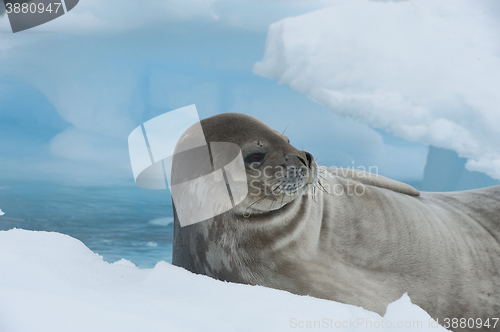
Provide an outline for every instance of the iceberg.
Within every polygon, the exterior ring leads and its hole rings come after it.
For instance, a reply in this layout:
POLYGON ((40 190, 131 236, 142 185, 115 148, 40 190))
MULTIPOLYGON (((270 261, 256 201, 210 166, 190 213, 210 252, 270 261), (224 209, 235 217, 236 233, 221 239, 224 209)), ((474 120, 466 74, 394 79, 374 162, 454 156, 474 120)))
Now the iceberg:
POLYGON ((264 58, 254 66, 254 72, 287 85, 338 114, 350 117, 362 123, 388 131, 408 141, 417 142, 455 151, 459 157, 467 158, 466 167, 469 171, 478 171, 500 180, 500 114, 498 110, 500 99, 497 88, 500 84, 500 22, 498 18, 500 2, 492 0, 430 0, 387 2, 362 0, 336 1, 334 6, 295 17, 290 17, 273 24, 269 28, 264 58))

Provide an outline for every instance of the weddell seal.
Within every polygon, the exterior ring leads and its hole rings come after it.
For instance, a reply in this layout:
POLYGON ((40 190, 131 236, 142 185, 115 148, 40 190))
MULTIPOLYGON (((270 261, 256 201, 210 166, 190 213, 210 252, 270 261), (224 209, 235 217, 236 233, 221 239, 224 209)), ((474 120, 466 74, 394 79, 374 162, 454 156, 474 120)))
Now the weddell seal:
POLYGON ((461 192, 440 193, 420 192, 411 186, 373 174, 350 169, 331 169, 318 166, 311 154, 293 147, 286 136, 251 116, 233 113, 225 113, 200 121, 207 142, 230 142, 238 145, 241 149, 248 181, 248 196, 234 208, 215 217, 181 228, 174 208, 173 264, 196 273, 231 282, 265 286, 304 295, 356 305, 383 315, 388 304, 408 293, 412 301, 442 323, 444 319, 463 318, 486 319, 500 316, 500 186, 461 192))

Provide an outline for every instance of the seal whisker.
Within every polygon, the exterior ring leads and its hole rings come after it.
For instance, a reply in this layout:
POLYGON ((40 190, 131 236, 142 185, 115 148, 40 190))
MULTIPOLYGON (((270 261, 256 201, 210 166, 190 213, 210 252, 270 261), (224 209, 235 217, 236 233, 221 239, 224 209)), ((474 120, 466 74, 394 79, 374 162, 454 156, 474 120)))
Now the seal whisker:
POLYGON ((284 180, 281 178, 277 179, 275 178, 273 179, 269 179, 264 181, 264 184, 271 186, 273 186, 277 184, 282 181, 284 180))
POLYGON ((327 171, 327 167, 320 165, 318 168, 318 172, 326 173, 327 171))
POLYGON ((312 198, 314 202, 318 204, 318 201, 316 201, 316 186, 313 185, 312 188, 312 198))
POLYGON ((253 203, 248 207, 247 208, 243 214, 243 217, 247 218, 251 216, 251 213, 247 213, 248 210, 251 205, 253 205, 253 203))
MULTIPOLYGON (((270 193, 254 202, 255 203, 250 204, 245 211, 244 217, 249 208, 256 204, 261 202, 267 198, 272 194, 270 193)), ((246 216, 247 219, 251 214, 251 213, 246 216)))
POLYGON ((277 200, 277 198, 274 198, 272 201, 271 205, 268 211, 271 211, 274 204, 277 200))
POLYGON ((272 186, 276 184, 281 181, 283 180, 281 179, 268 179, 270 180, 266 180, 265 183, 266 184, 272 186))
POLYGON ((331 193, 327 191, 324 187, 320 180, 318 180, 318 185, 319 185, 318 189, 322 190, 324 192, 329 195, 333 196, 335 195, 329 194, 331 193))
POLYGON ((285 128, 282 133, 283 135, 289 126, 290 126, 291 122, 285 127, 285 128))

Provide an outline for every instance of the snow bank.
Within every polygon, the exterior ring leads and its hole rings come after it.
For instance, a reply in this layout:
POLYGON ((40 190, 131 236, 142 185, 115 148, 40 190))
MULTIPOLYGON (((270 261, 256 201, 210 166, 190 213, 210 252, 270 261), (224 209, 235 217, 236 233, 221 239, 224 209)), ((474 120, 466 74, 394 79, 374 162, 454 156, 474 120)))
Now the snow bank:
POLYGON ((255 65, 254 71, 258 74, 275 79, 308 96, 313 100, 339 114, 346 115, 377 128, 383 128, 405 139, 456 151, 462 157, 468 158, 467 169, 483 172, 500 180, 500 95, 497 90, 500 85, 500 4, 497 0, 429 0, 390 2, 379 2, 364 0, 340 1, 335 6, 300 16, 285 19, 270 26, 264 59, 255 65))
MULTIPOLYGON (((101 256, 91 251, 80 241, 63 234, 51 232, 38 232, 16 229, 0 232, 0 330, 4 332, 25 331, 93 331, 163 331, 277 331, 306 328, 308 324, 322 324, 321 328, 330 328, 329 324, 344 324, 346 331, 365 330, 363 323, 381 324, 383 317, 360 308, 329 301, 295 295, 282 291, 261 287, 226 283, 192 273, 164 262, 159 262, 154 269, 139 269, 129 261, 123 260, 110 264, 103 261, 101 256), (359 323, 358 328, 353 328, 353 322, 359 323)), ((423 328, 404 328, 405 331, 445 330, 441 328, 428 328, 431 319, 424 311, 410 302, 406 295, 390 305, 383 319, 385 325, 418 321, 422 321, 423 328)), ((379 328, 373 330, 382 331, 399 329, 379 328)))

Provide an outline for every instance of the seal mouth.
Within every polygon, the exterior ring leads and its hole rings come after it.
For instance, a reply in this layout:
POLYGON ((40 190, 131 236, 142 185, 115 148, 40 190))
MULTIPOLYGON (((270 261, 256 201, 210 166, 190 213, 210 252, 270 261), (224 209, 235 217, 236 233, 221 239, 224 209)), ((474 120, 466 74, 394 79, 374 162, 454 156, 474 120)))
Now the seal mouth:
POLYGON ((248 199, 244 205, 244 210, 238 210, 243 212, 243 216, 248 217, 254 213, 259 214, 278 210, 298 198, 308 194, 315 200, 316 196, 316 189, 321 190, 320 176, 320 168, 314 159, 311 154, 306 153, 305 159, 298 157, 299 164, 295 162, 291 165, 284 165, 276 166, 272 172, 261 172, 260 174, 267 174, 272 175, 265 179, 259 179, 256 187, 250 181, 250 186, 248 199))
POLYGON ((317 186, 319 181, 319 172, 317 163, 312 159, 308 167, 303 166, 299 167, 291 167, 287 168, 286 175, 276 180, 271 187, 271 191, 274 196, 286 195, 287 196, 295 196, 299 197, 307 193, 309 189, 317 186))

